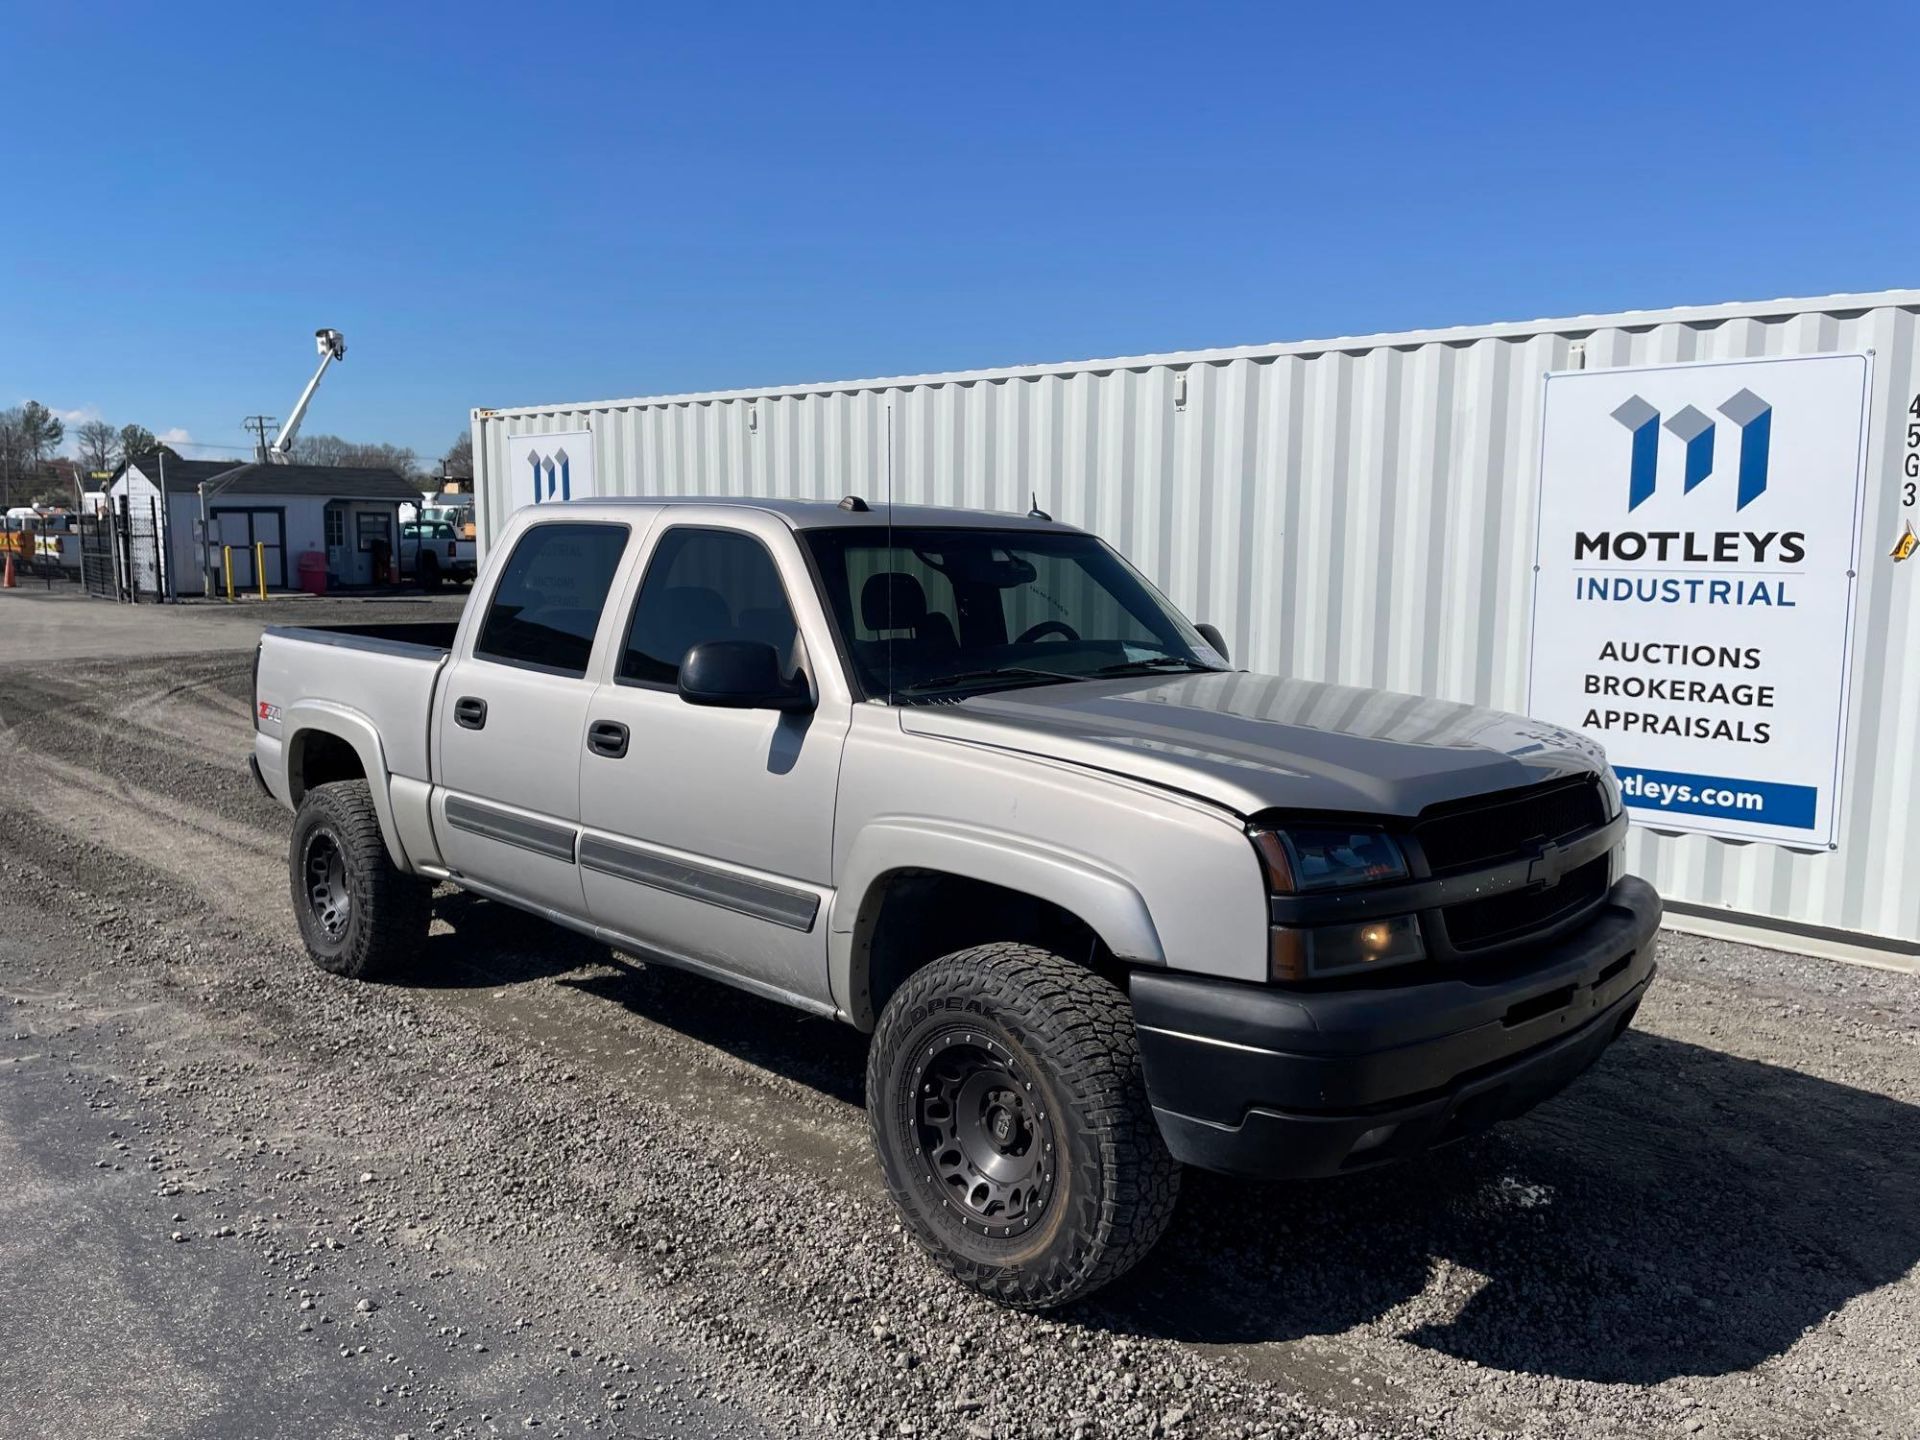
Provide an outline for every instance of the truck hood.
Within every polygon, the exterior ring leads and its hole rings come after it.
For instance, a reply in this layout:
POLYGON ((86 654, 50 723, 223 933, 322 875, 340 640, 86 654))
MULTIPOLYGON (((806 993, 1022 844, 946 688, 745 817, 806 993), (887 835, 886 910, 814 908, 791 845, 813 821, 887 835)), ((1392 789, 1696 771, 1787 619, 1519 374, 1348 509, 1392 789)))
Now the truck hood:
POLYGON ((1432 804, 1604 768, 1604 754, 1596 744, 1574 731, 1500 711, 1397 693, 1246 673, 1215 673, 1046 685, 901 710, 901 726, 910 733, 974 743, 1106 771, 1198 796, 1247 816, 1272 808, 1358 812, 1410 818, 1432 804))

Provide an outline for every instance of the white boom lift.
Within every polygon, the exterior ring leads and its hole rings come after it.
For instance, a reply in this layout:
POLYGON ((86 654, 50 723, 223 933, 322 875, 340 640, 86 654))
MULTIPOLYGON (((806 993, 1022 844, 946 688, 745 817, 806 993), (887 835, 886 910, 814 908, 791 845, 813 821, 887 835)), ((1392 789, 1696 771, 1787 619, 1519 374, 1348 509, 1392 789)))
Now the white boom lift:
POLYGON ((343 336, 336 330, 323 328, 315 332, 316 347, 320 356, 320 363, 292 411, 268 450, 267 459, 269 463, 285 464, 291 462, 291 449, 304 416, 326 370, 332 362, 344 359, 345 348, 343 336))

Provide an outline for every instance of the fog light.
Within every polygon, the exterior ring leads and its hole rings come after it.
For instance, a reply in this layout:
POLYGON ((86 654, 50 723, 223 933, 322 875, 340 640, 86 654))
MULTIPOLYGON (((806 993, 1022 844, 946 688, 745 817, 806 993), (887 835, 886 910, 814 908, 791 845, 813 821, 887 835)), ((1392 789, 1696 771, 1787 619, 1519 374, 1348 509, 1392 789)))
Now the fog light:
POLYGON ((1399 1127, 1397 1122, 1371 1128, 1360 1136, 1349 1152, 1349 1158, 1359 1156, 1368 1151, 1378 1149, 1391 1139, 1399 1127))
POLYGON ((1346 925, 1307 928, 1275 927, 1272 932, 1270 955, 1270 977, 1276 980, 1298 981, 1350 974, 1417 961, 1425 956, 1417 918, 1408 914, 1346 925))

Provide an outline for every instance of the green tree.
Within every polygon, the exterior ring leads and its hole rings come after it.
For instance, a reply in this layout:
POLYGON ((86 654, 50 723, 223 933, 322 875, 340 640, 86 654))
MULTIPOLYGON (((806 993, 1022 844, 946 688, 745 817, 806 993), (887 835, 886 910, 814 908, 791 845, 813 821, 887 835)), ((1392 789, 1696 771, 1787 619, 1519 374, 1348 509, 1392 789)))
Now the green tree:
POLYGON ((0 412, 0 508, 9 507, 13 504, 13 492, 15 483, 28 477, 33 469, 28 457, 27 438, 23 409, 16 407, 0 412))
POLYGON ((113 462, 118 465, 155 449, 158 443, 154 433, 138 424, 126 424, 119 429, 113 462))
POLYGON ((20 422, 30 460, 36 464, 55 452, 65 436, 65 424, 45 406, 34 400, 27 400, 20 410, 20 422))

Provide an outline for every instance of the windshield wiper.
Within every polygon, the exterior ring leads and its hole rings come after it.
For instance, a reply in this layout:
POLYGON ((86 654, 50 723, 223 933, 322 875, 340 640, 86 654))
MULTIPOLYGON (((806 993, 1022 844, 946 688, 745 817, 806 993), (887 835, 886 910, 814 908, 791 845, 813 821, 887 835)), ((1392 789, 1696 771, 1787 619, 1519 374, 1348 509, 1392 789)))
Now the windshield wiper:
POLYGON ((966 684, 977 681, 995 679, 1039 679, 1050 683, 1082 679, 1086 676, 1028 667, 1005 666, 979 669, 923 679, 895 687, 901 693, 911 693, 925 690, 966 684))
POLYGON ((1215 668, 1193 659, 1170 655, 1160 655, 1123 662, 1098 668, 1088 673, 1094 676, 1113 676, 1148 672, 1170 666, 1196 673, 1214 673, 1215 668))

